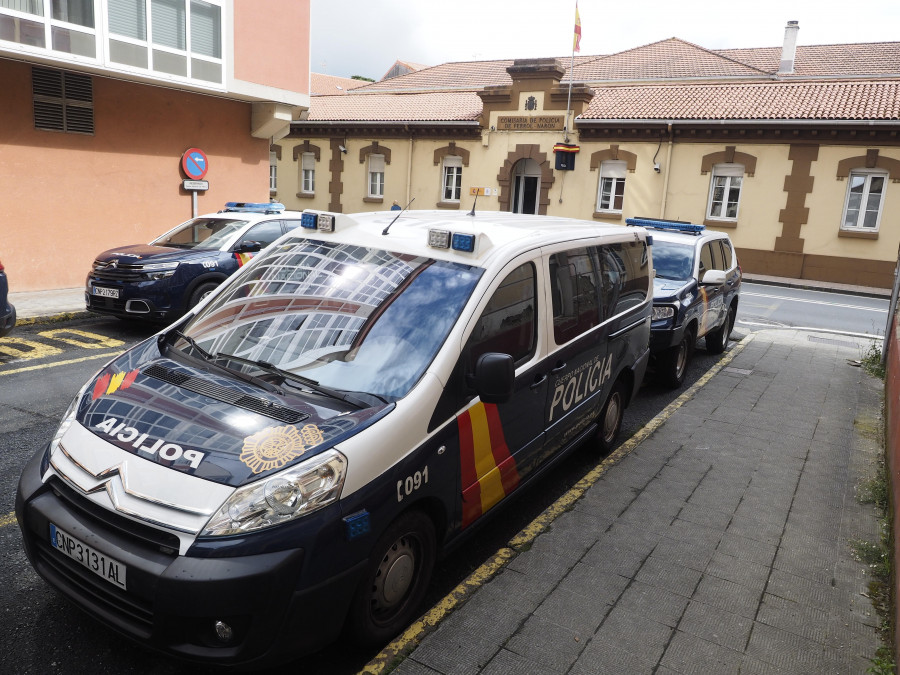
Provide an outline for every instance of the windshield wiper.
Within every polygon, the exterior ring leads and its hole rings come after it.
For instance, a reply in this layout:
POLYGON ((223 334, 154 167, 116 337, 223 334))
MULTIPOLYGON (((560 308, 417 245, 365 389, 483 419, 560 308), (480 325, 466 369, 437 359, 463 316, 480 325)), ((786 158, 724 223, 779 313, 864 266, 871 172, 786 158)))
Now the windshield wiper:
MULTIPOLYGON (((217 356, 212 355, 204 349, 191 337, 185 334, 180 329, 176 328, 161 334, 158 338, 158 346, 161 355, 165 355, 166 348, 169 344, 169 336, 173 335, 183 340, 207 363, 214 368, 249 383, 271 392, 282 393, 280 388, 255 376, 230 369, 216 362, 217 356)), ((197 358, 184 352, 180 352, 188 358, 197 358)))
MULTIPOLYGON (((213 358, 218 359, 224 359, 255 366, 280 378, 279 384, 287 383, 297 388, 306 388, 334 399, 345 401, 360 409, 368 408, 370 405, 352 393, 335 389, 321 384, 317 381, 299 374, 284 370, 267 361, 249 359, 219 352, 213 358)), ((388 403, 381 397, 374 394, 367 394, 383 402, 388 403)))

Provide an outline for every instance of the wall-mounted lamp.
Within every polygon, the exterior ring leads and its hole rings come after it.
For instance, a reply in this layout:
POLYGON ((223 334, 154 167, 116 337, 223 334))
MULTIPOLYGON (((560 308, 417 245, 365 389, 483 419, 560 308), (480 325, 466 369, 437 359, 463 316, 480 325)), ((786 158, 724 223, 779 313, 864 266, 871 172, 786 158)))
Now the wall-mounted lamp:
POLYGON ((346 147, 343 145, 339 145, 338 147, 340 151, 340 152, 345 154, 348 152, 346 147))

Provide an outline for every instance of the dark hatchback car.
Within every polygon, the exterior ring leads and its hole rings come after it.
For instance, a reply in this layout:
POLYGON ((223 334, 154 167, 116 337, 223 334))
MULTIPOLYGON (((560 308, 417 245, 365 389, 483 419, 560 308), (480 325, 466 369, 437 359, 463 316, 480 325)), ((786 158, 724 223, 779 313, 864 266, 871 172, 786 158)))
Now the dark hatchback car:
POLYGON ((651 368, 662 383, 675 389, 683 384, 697 339, 704 338, 707 352, 717 354, 725 350, 737 313, 742 274, 736 252, 727 234, 709 230, 705 226, 676 221, 640 218, 626 219, 627 224, 648 228, 653 237, 652 256, 655 272, 650 344, 651 354, 651 368))
POLYGON ((281 203, 228 202, 222 211, 189 220, 146 245, 131 245, 108 250, 97 256, 87 277, 85 297, 87 310, 101 314, 152 321, 168 322, 178 318, 202 300, 257 253, 283 234, 300 225, 301 212, 286 211, 281 203))
POLYGON ((8 280, 2 262, 0 262, 0 338, 6 335, 12 330, 16 323, 16 312, 15 308, 8 300, 8 280))

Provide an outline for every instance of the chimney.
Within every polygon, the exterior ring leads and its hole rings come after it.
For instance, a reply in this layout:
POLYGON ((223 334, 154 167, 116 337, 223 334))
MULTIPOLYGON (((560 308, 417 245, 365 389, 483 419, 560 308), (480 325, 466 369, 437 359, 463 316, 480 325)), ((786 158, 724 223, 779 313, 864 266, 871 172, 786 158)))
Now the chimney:
POLYGON ((794 71, 794 65, 796 52, 797 36, 799 29, 798 21, 788 21, 785 30, 784 41, 782 49, 781 58, 778 74, 792 74, 794 71))

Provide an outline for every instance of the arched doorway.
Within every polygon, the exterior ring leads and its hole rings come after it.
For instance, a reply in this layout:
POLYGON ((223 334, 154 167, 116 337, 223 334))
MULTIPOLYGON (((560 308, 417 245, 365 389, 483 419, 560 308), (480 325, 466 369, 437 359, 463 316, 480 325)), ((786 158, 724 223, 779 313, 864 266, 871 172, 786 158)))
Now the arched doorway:
POLYGON ((513 213, 534 214, 539 213, 540 184, 542 175, 541 166, 534 159, 526 158, 516 162, 512 171, 513 185, 512 199, 510 205, 510 209, 513 213))

